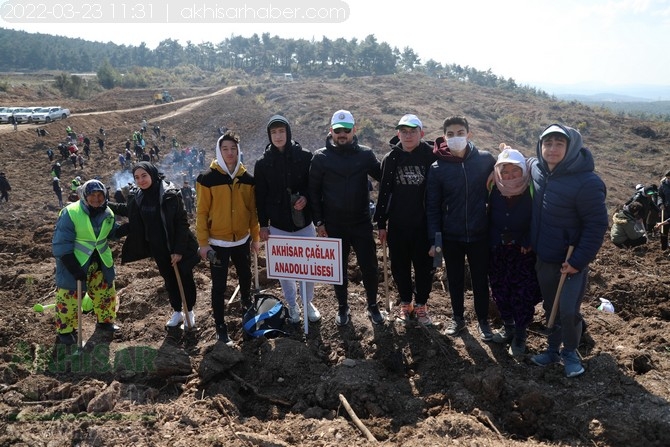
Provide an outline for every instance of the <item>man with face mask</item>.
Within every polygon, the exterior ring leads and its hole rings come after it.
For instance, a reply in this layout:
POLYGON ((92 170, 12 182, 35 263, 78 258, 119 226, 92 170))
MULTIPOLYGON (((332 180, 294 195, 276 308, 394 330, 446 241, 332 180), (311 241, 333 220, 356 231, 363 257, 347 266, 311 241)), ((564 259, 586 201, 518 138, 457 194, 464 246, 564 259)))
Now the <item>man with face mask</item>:
POLYGON ((470 134, 468 120, 460 115, 446 118, 443 124, 444 136, 435 139, 434 152, 438 159, 431 167, 428 177, 426 207, 429 238, 431 242, 430 255, 435 256, 435 233, 442 232, 442 249, 444 256, 451 300, 453 317, 444 334, 454 336, 466 328, 464 314, 465 259, 467 255, 474 297, 474 306, 479 325, 480 338, 485 341, 490 341, 493 335, 487 320, 489 299, 488 268, 489 259, 487 201, 487 179, 493 170, 496 160, 491 153, 479 150, 469 140, 470 134))

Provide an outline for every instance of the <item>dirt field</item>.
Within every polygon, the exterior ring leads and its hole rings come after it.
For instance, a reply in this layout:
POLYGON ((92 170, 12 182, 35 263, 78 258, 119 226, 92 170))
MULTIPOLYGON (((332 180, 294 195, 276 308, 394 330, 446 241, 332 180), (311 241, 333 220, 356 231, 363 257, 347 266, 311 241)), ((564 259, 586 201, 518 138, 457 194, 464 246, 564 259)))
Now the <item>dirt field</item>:
MULTIPOLYGON (((85 316, 83 332, 88 340, 86 352, 73 362, 56 343, 51 311, 36 313, 32 305, 53 303, 55 262, 51 254, 51 238, 59 207, 51 188, 46 147, 54 147, 65 135, 66 124, 93 137, 101 126, 107 131, 104 155, 95 145, 84 169, 76 169, 63 160, 63 187, 76 175, 100 178, 114 189, 123 185, 116 160, 124 141, 144 118, 160 125, 167 142, 155 141, 162 147, 160 168, 179 183, 186 168, 172 164, 169 142, 174 135, 182 145, 206 149, 208 163, 221 125, 240 130, 246 165, 252 166, 267 141, 265 122, 276 110, 288 114, 298 140, 312 151, 322 145, 331 112, 342 107, 353 109, 363 128, 379 128, 387 136, 405 110, 389 106, 389 95, 405 86, 399 79, 354 82, 358 98, 336 103, 351 89, 353 81, 282 86, 171 90, 178 102, 149 107, 152 92, 114 90, 87 102, 61 101, 74 112, 71 118, 44 126, 50 135, 38 138, 34 126, 0 126, 0 167, 12 185, 9 203, 0 203, 0 301, 10 309, 0 315, 0 446, 353 446, 369 444, 338 397, 342 395, 374 438, 383 445, 411 447, 441 445, 482 446, 670 446, 670 351, 669 258, 655 238, 645 247, 622 251, 606 240, 591 268, 590 284, 582 310, 589 327, 580 350, 587 372, 578 378, 565 379, 561 365, 542 369, 508 356, 505 347, 479 340, 470 291, 466 293, 468 330, 455 339, 440 334, 452 311, 438 270, 428 306, 438 325, 428 328, 390 324, 376 328, 365 316, 365 297, 354 257, 349 266, 352 325, 339 329, 334 322, 337 306, 331 286, 317 284, 315 301, 324 318, 304 335, 301 326, 292 328, 288 338, 244 340, 238 302, 227 307, 229 331, 237 344, 233 349, 216 344, 209 306, 210 274, 204 263, 196 267, 198 332, 188 336, 166 332, 164 325, 171 312, 163 283, 152 261, 117 266, 120 332, 111 340, 94 331, 93 316, 85 316), (600 296, 611 300, 615 314, 597 310, 600 296)), ((629 197, 635 183, 651 181, 667 170, 667 133, 654 140, 632 140, 618 153, 600 151, 596 156, 598 169, 609 188, 608 205, 629 197), (645 155, 638 159, 629 154, 633 149, 645 155)), ((421 91, 404 106, 424 117, 429 138, 439 135, 440 122, 449 112, 474 116, 475 139, 479 147, 494 148, 503 137, 501 126, 456 97, 450 85, 444 91, 421 91), (431 100, 439 95, 450 104, 431 100)), ((611 129, 630 129, 640 124, 609 116, 582 117, 575 114, 570 120, 600 123, 584 136, 586 143, 619 138, 611 129)), ((539 130, 550 118, 540 113, 543 103, 513 104, 509 98, 476 97, 482 111, 520 107, 539 130)), ((529 355, 544 349, 543 314, 539 305, 528 341, 529 355)), ((259 255, 260 287, 281 296, 279 283, 265 277, 265 254, 259 255)), ((23 92, 0 98, 0 102, 39 99, 23 92)), ((380 303, 385 307, 383 276, 380 270, 380 303)), ((227 300, 237 281, 232 268, 227 300)), ((382 141, 371 140, 381 153, 382 141)), ((492 303, 490 316, 499 324, 492 303)), ((392 302, 396 287, 390 282, 392 302)))

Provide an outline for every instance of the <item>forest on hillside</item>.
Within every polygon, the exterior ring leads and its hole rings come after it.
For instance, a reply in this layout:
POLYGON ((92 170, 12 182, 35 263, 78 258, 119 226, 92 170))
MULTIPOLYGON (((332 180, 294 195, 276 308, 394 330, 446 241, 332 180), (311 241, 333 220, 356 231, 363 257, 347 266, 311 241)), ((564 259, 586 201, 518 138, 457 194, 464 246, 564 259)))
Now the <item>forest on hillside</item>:
MULTIPOLYGON (((120 73, 130 72, 136 67, 172 69, 182 65, 212 72, 223 69, 241 70, 250 75, 257 76, 269 74, 288 73, 302 77, 327 77, 385 75, 403 72, 421 71, 436 77, 445 77, 492 87, 498 86, 510 90, 518 88, 529 89, 539 94, 544 93, 529 87, 519 87, 512 78, 505 79, 492 73, 454 64, 445 66, 433 60, 422 62, 418 54, 408 46, 401 50, 379 41, 371 34, 361 41, 355 38, 348 40, 341 38, 332 40, 325 37, 319 41, 309 41, 305 39, 286 39, 266 33, 249 37, 232 36, 217 43, 206 42, 197 44, 188 41, 184 47, 175 39, 162 40, 154 50, 143 43, 138 46, 117 45, 111 42, 105 43, 0 28, 0 72, 53 70, 71 73, 84 72, 116 71, 120 73)), ((117 85, 127 87, 147 87, 147 85, 117 85)), ((103 84, 107 89, 117 86, 103 84)))

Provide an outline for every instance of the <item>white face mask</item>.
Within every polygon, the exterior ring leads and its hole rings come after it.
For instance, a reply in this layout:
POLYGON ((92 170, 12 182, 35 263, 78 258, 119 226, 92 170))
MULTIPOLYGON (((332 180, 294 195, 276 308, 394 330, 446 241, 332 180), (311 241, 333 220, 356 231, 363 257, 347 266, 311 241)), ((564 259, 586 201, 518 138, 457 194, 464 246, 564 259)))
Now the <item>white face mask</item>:
POLYGON ((464 151, 467 146, 467 137, 452 137, 447 139, 447 144, 450 151, 455 152, 460 152, 464 151))

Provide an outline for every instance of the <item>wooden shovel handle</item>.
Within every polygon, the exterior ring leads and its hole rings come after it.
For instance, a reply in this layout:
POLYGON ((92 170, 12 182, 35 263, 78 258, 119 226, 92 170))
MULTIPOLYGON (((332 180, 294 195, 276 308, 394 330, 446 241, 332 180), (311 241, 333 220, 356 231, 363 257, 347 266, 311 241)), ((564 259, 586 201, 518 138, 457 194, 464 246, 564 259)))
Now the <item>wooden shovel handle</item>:
POLYGON ((182 310, 186 321, 185 326, 188 330, 192 330, 191 323, 188 313, 188 308, 180 273, 177 264, 174 264, 173 266, 178 285, 179 290, 182 303, 182 310))
MULTIPOLYGON (((555 320, 557 315, 559 304, 561 292, 568 273, 562 273, 559 282, 553 304, 552 309, 548 323, 548 328, 553 328, 555 320)), ((565 260, 566 263, 571 256, 574 250, 574 246, 570 245, 568 249, 565 260)))

